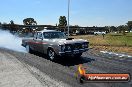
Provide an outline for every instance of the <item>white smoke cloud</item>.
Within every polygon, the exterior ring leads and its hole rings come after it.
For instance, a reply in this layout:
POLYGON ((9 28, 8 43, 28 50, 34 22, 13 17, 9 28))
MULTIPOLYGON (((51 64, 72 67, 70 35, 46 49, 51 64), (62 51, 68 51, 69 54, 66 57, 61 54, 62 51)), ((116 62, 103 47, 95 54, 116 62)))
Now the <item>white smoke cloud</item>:
POLYGON ((25 48, 21 46, 22 38, 20 38, 11 34, 9 31, 1 30, 0 28, 0 47, 3 48, 11 49, 12 50, 22 52, 26 52, 26 49, 25 48))

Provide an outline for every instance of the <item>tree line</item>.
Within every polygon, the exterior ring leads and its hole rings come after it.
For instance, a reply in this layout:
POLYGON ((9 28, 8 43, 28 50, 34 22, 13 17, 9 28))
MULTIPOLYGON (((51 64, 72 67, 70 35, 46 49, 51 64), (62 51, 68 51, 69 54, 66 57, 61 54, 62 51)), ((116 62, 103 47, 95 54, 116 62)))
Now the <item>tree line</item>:
MULTIPOLYGON (((125 32, 128 31, 128 33, 131 29, 132 31, 132 21, 128 21, 125 25, 113 26, 106 26, 104 27, 110 31, 108 32, 112 32, 123 33, 125 36, 125 32)), ((0 21, 0 27, 4 29, 6 29, 12 31, 19 31, 19 29, 17 25, 19 25, 13 22, 15 21, 11 20, 10 23, 4 23, 6 22, 2 23, 0 21), (8 28, 6 27, 8 24, 8 28)), ((67 20, 65 16, 60 16, 59 19, 59 23, 55 25, 59 28, 63 28, 62 32, 63 30, 64 32, 67 26, 67 20)), ((24 19, 23 20, 23 25, 37 25, 37 20, 36 22, 34 18, 26 18, 24 19)), ((22 31, 26 32, 31 32, 34 30, 31 28, 27 28, 22 31)), ((81 27, 77 25, 76 25, 74 26, 81 27)))

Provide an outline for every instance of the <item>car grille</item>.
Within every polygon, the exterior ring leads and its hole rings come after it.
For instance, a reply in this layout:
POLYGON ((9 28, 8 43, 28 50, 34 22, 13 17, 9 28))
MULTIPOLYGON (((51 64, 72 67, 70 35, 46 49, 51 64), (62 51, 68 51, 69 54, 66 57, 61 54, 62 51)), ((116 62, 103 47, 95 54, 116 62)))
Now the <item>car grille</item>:
POLYGON ((73 45, 72 49, 75 50, 83 49, 82 48, 82 44, 80 43, 77 43, 73 44, 73 45))
POLYGON ((87 48, 85 47, 84 47, 81 45, 85 43, 75 43, 73 44, 66 44, 65 47, 66 45, 65 51, 69 51, 69 49, 66 47, 70 46, 71 49, 70 50, 73 50, 71 51, 76 50, 87 48))

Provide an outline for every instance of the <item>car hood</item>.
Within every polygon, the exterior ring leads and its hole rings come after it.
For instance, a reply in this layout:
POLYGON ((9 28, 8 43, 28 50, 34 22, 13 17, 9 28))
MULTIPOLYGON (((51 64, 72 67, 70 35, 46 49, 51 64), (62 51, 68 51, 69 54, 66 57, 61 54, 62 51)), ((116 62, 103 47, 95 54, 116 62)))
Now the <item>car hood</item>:
POLYGON ((52 41, 57 43, 61 45, 64 44, 71 44, 78 43, 89 42, 87 40, 79 39, 69 39, 71 40, 65 39, 53 39, 52 41))

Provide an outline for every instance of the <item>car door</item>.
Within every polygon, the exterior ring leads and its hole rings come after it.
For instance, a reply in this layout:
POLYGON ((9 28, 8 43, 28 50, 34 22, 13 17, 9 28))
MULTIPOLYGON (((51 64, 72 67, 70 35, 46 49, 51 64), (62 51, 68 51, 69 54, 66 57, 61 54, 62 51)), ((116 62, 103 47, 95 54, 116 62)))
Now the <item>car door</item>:
POLYGON ((29 40, 29 44, 31 49, 36 51, 36 43, 37 37, 37 33, 35 33, 33 39, 31 40, 29 40))
POLYGON ((36 46, 36 50, 39 52, 43 52, 43 36, 41 32, 38 32, 37 35, 36 46))

